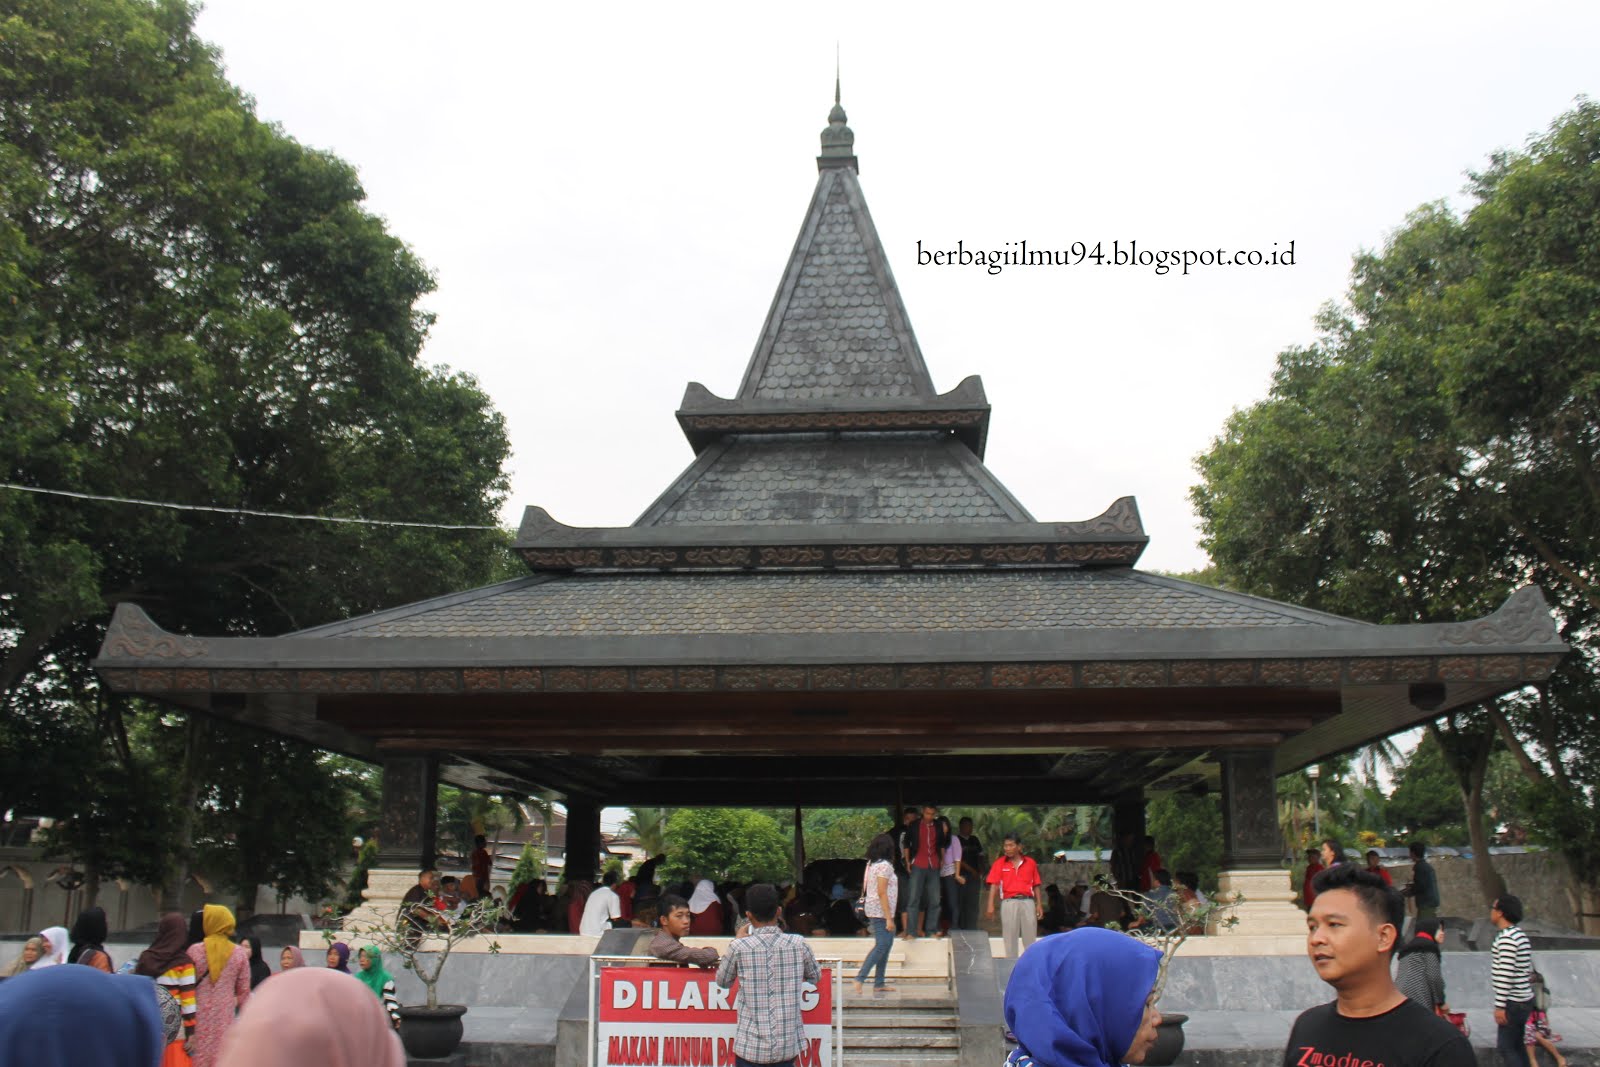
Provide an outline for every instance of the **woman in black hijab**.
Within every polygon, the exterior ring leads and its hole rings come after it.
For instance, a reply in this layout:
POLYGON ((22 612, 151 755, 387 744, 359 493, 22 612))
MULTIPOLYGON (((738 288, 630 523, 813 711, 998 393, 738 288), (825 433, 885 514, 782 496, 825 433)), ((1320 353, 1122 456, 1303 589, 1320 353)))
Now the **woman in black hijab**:
POLYGON ((70 937, 72 945, 67 962, 84 964, 109 973, 114 970, 109 955, 103 947, 108 934, 108 921, 103 908, 96 906, 83 910, 72 927, 70 937))
POLYGON ((187 943, 186 948, 202 942, 205 936, 203 927, 204 905, 193 912, 189 918, 187 936, 187 943))
POLYGON ((247 936, 244 940, 250 950, 250 980, 252 990, 273 973, 263 955, 263 950, 261 938, 257 936, 247 936))

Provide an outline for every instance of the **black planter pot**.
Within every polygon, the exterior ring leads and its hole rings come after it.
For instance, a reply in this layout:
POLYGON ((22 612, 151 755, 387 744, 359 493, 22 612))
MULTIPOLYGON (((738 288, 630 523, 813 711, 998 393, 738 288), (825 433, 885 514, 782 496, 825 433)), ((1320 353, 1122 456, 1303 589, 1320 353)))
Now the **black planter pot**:
POLYGON ((1166 1067, 1174 1063, 1184 1049, 1185 1038, 1182 1026, 1189 1016, 1179 1013, 1162 1013, 1162 1019, 1154 1045, 1144 1058, 1143 1063, 1147 1067, 1166 1067))
POLYGON ((453 1053, 462 1040, 463 1026, 461 1019, 468 1009, 463 1005, 442 1005, 431 1009, 424 1006, 403 1006, 399 1009, 402 1021, 399 1033, 404 1047, 409 1056, 416 1058, 443 1058, 453 1053))

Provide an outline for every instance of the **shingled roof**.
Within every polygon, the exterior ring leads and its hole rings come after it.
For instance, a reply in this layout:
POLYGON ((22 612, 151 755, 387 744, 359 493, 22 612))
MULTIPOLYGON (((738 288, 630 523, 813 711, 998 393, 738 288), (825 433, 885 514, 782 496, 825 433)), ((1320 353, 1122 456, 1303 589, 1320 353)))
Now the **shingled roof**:
POLYGON ((1273 750, 1283 771, 1548 676, 1565 651, 1542 593, 1526 587, 1486 619, 1426 625, 1381 626, 1132 570, 1148 539, 1131 496, 1079 522, 1038 522, 982 461, 991 410, 976 376, 937 393, 862 195, 853 135, 837 102, 823 134, 817 185, 740 387, 730 399, 690 382, 676 414, 696 457, 630 527, 572 528, 529 506, 514 543, 531 576, 272 638, 208 638, 169 634, 134 605, 119 605, 96 663, 113 688, 227 715, 370 758, 380 747, 451 754, 450 779, 473 788, 533 783, 640 803, 729 802, 765 796, 777 779, 837 801, 851 788, 866 798, 886 775, 931 797, 988 783, 996 800, 1100 798, 1132 785, 1193 780, 1192 761, 1231 745, 1273 750))

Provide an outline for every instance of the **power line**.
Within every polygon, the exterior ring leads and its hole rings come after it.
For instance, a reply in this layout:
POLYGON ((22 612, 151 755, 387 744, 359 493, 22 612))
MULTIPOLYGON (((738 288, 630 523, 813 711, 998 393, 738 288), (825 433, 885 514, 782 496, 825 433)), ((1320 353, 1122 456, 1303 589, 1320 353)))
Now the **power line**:
POLYGON ((388 527, 405 527, 450 530, 502 530, 499 526, 415 522, 298 514, 239 508, 186 504, 102 495, 0 482, 0 488, 24 492, 93 501, 197 512, 207 512, 231 515, 388 527))

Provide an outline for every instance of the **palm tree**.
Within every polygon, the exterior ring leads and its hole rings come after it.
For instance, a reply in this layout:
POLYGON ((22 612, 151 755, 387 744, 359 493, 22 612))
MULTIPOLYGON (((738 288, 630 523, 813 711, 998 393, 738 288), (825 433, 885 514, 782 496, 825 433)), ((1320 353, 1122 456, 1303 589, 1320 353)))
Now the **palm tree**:
POLYGON ((1395 743, 1392 737, 1385 737, 1359 749, 1354 757, 1358 775, 1368 783, 1376 786, 1379 782, 1380 772, 1392 782, 1396 771, 1405 764, 1405 756, 1395 743))
POLYGON ((631 834, 639 841, 642 850, 646 857, 661 855, 665 850, 668 809, 657 807, 630 808, 630 814, 622 823, 622 829, 631 834))

